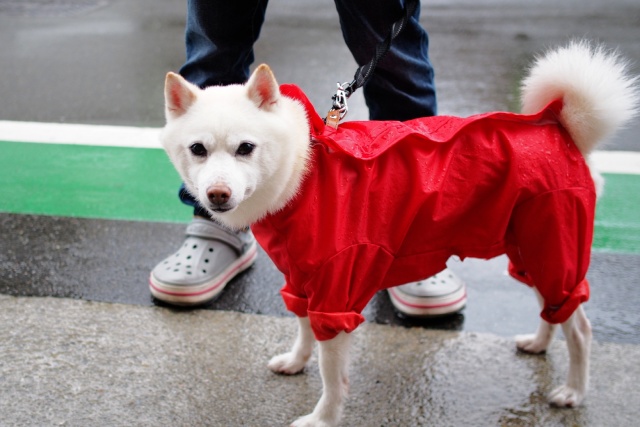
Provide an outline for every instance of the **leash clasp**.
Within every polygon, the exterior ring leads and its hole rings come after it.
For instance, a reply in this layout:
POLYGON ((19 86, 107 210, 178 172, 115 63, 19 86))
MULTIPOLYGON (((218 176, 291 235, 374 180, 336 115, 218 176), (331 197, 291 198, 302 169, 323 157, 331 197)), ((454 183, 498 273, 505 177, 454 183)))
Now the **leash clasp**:
POLYGON ((339 122, 348 114, 348 107, 347 100, 351 92, 350 90, 351 84, 346 82, 341 84, 337 82, 337 91, 332 97, 332 107, 325 120, 326 124, 336 129, 337 129, 339 122))

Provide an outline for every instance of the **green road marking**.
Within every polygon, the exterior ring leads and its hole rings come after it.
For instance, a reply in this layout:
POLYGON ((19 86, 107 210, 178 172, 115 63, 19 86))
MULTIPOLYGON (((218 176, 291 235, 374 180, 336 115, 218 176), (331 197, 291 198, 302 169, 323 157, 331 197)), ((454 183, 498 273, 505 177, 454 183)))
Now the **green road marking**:
MULTIPOLYGON (((192 210, 178 201, 177 192, 181 181, 163 150, 122 147, 0 142, 0 212, 92 218, 148 221, 189 222, 192 210)), ((605 174, 606 182, 605 193, 599 202, 597 209, 594 250, 640 254, 640 175, 630 174, 605 174)))
POLYGON ((0 212, 93 218, 180 222, 187 222, 193 211, 178 201, 177 194, 181 181, 163 150, 114 147, 0 142, 0 212))
POLYGON ((593 248, 597 250, 612 252, 640 253, 640 175, 622 174, 604 174, 606 182, 603 196, 598 202, 596 211, 595 232, 593 248))

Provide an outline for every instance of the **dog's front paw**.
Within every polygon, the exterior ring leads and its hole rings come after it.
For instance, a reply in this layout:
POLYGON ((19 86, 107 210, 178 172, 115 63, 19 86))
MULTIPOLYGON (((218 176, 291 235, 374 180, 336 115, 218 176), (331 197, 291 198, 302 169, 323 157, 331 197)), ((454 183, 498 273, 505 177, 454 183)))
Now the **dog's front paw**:
POLYGON ((273 357, 268 364, 268 368, 273 372, 282 374, 293 375, 301 372, 304 368, 308 359, 297 355, 293 352, 289 352, 273 357))
POLYGON ((550 339, 540 338, 538 334, 532 334, 528 335, 519 335, 515 337, 516 344, 517 350, 527 353, 536 354, 540 354, 545 352, 547 348, 550 343, 550 339))
POLYGON ((562 385, 553 390, 549 398, 552 405, 559 407, 575 407, 580 405, 584 397, 585 393, 575 389, 567 385, 562 385))
POLYGON ((291 424, 291 427, 333 427, 337 425, 336 423, 331 423, 321 419, 314 413, 302 417, 298 419, 291 424))

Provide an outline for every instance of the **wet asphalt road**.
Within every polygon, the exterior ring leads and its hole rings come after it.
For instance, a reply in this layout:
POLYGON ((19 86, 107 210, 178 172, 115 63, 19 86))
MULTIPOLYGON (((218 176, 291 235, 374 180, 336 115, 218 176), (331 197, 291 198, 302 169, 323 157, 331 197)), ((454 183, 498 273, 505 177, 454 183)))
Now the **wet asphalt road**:
MULTIPOLYGON (((183 59, 184 2, 166 0, 0 1, 0 56, 2 63, 0 85, 0 120, 126 125, 159 127, 163 124, 162 87, 165 72, 178 69, 183 59)), ((517 110, 517 86, 524 66, 540 49, 581 36, 605 42, 636 62, 632 69, 640 74, 640 4, 635 0, 594 1, 590 0, 513 2, 508 0, 466 1, 423 1, 423 22, 431 36, 431 55, 436 71, 440 114, 466 115, 491 110, 517 110)), ((151 268, 181 243, 184 224, 148 223, 0 214, 0 293, 12 295, 39 295, 145 305, 154 304, 148 294, 146 278, 151 268)), ((356 67, 341 38, 337 17, 331 1, 272 0, 260 41, 256 47, 256 63, 268 62, 281 82, 295 82, 304 88, 319 111, 328 107, 335 82, 349 80, 356 67)), ((538 310, 529 290, 504 277, 506 261, 502 258, 489 262, 471 261, 451 264, 469 285, 469 305, 463 314, 445 320, 411 321, 395 316, 385 293, 378 295, 365 311, 367 319, 378 322, 510 335, 535 328, 538 310)), ((586 307, 595 327, 597 340, 638 344, 640 319, 635 304, 640 298, 636 281, 640 271, 640 255, 595 253, 589 278, 595 283, 592 302, 586 307)), ((220 299, 206 308, 287 316, 278 294, 282 278, 262 252, 256 265, 231 284, 220 299)), ((637 121, 607 148, 637 151, 637 121)), ((365 119, 368 112, 358 92, 350 101, 350 119, 365 119)))
MULTIPOLYGON (((14 238, 1 240, 0 250, 3 273, 0 279, 0 294, 35 296, 49 296, 150 306, 156 304, 149 295, 147 284, 148 272, 176 241, 181 241, 184 228, 182 224, 151 223, 48 217, 25 215, 3 214, 0 218, 0 234, 14 238)), ((468 285, 468 305, 463 313, 439 319, 404 319, 395 314, 386 292, 378 293, 364 311, 367 320, 383 324, 418 326, 435 329, 493 333, 507 337, 536 329, 538 318, 537 304, 529 289, 516 283, 506 275, 506 258, 502 257, 489 261, 469 259, 462 263, 451 260, 450 265, 468 285)), ((640 290, 635 284, 635 279, 640 276, 640 266, 637 255, 594 253, 588 277, 592 284, 592 296, 587 308, 597 341, 639 344, 638 329, 640 314, 633 306, 640 298, 640 290), (616 292, 610 292, 609 286, 616 286, 616 292)), ((279 292, 283 278, 261 250, 260 255, 253 267, 233 281, 219 298, 204 308, 281 316, 290 316, 283 306, 279 292)))

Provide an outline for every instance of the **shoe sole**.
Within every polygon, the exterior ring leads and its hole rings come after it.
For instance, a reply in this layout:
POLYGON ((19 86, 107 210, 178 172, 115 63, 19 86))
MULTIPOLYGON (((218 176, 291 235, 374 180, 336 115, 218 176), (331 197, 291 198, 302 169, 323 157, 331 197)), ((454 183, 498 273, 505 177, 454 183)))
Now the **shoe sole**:
POLYGON ((389 295, 395 308, 403 314, 412 317, 434 317, 452 314, 460 311, 466 306, 467 294, 464 286, 458 290, 448 295, 436 298, 429 298, 430 304, 424 304, 424 298, 418 298, 407 295, 393 288, 388 289, 389 295))
POLYGON ((257 256, 257 246, 254 241, 252 246, 239 258, 220 274, 211 280, 202 284, 188 287, 173 285, 159 281, 151 272, 149 279, 149 286, 152 296, 159 300, 173 305, 192 306, 204 304, 213 300, 222 292, 227 283, 243 271, 252 266, 257 256))

